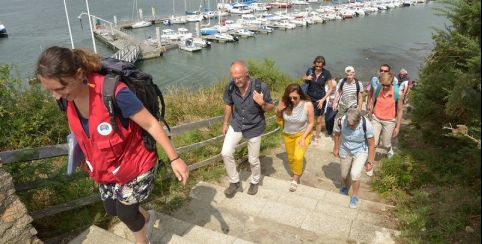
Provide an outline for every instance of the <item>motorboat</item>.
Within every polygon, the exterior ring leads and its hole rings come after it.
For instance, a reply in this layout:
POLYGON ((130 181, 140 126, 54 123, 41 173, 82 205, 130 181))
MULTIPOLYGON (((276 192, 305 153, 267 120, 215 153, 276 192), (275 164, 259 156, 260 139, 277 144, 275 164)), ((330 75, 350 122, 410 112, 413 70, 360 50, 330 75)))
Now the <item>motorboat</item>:
POLYGON ((282 21, 278 21, 274 23, 274 27, 282 29, 292 29, 296 28, 296 25, 292 23, 287 20, 280 20, 282 21))
POLYGON ((8 35, 6 27, 2 24, 0 22, 0 37, 7 37, 8 35))
POLYGON ((189 30, 183 27, 177 29, 177 34, 178 38, 182 39, 185 38, 191 38, 193 35, 189 30))
POLYGON ((234 33, 236 35, 243 37, 254 37, 255 33, 249 30, 242 28, 241 29, 237 29, 234 33))
POLYGON ((273 29, 274 28, 271 28, 265 25, 262 25, 256 30, 261 33, 267 33, 265 34, 272 33, 273 29))
POLYGON ((205 28, 201 28, 200 31, 201 35, 213 35, 219 32, 218 28, 212 27, 203 27, 205 28))
POLYGON ((238 39, 233 36, 227 33, 217 33, 215 34, 214 35, 214 39, 215 37, 218 41, 225 42, 231 42, 238 41, 236 40, 238 39))
POLYGON ((152 25, 152 22, 141 20, 143 21, 139 21, 131 25, 131 28, 140 28, 150 26, 152 25))
POLYGON ((194 44, 196 45, 204 48, 205 47, 209 47, 211 46, 211 42, 205 40, 200 37, 193 37, 192 39, 194 44))
POLYGON ((171 29, 163 29, 161 33, 161 39, 167 40, 168 41, 175 41, 179 40, 179 38, 178 34, 171 29))
POLYGON ((247 4, 237 3, 235 4, 234 4, 227 10, 232 14, 248 14, 253 12, 254 10, 250 8, 249 7, 247 4))
POLYGON ((184 16, 176 16, 172 15, 169 20, 169 23, 172 24, 183 24, 187 23, 186 17, 184 16))
POLYGON ((201 14, 197 14, 199 15, 187 15, 186 17, 186 21, 189 22, 199 22, 203 20, 204 18, 205 17, 201 14))
POLYGON ((202 50, 202 47, 197 45, 193 42, 193 38, 183 38, 185 39, 181 39, 178 44, 179 45, 179 49, 191 52, 194 52, 202 50))

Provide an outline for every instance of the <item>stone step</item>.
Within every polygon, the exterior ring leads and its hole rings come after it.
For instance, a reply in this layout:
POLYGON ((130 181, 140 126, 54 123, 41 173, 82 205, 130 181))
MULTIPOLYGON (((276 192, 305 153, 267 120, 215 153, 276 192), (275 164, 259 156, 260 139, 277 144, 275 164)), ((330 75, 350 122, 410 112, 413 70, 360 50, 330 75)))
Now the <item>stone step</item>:
MULTIPOLYGON (((151 239, 151 243, 198 243, 205 244, 218 243, 247 244, 252 243, 238 238, 221 233, 190 223, 183 221, 162 213, 157 212, 157 217, 154 226, 151 239)), ((112 227, 111 230, 114 234, 132 241, 134 241, 134 237, 131 231, 121 221, 112 227)))
POLYGON ((123 238, 112 233, 106 230, 94 225, 93 225, 69 242, 69 244, 91 244, 106 243, 127 244, 131 244, 135 242, 123 238))
MULTIPOLYGON (((288 191, 290 184, 289 180, 280 180, 276 178, 266 176, 262 176, 259 184, 257 196, 289 205, 297 207, 302 207, 311 210, 338 209, 341 211, 350 210, 348 206, 349 205, 350 197, 339 193, 300 184, 298 186, 295 192, 288 191), (296 195, 296 199, 292 197, 296 195)), ((381 216, 386 215, 387 211, 395 207, 394 206, 362 199, 360 199, 359 206, 356 211, 361 212, 367 212, 365 214, 376 214, 381 216)), ((222 177, 220 182, 221 187, 227 187, 229 184, 227 177, 222 177)), ((249 187, 249 181, 245 180, 241 182, 245 193, 249 187)), ((393 228, 387 218, 385 221, 389 228, 393 228)), ((373 224, 382 224, 377 221, 373 224)), ((334 211, 330 210, 327 214, 334 211)))
POLYGON ((254 243, 281 243, 297 244, 306 243, 328 244, 337 243, 347 243, 344 240, 326 236, 322 236, 312 231, 301 229, 284 223, 274 222, 268 219, 256 216, 252 216, 242 211, 238 211, 235 209, 224 208, 215 202, 202 201, 194 198, 172 214, 177 218, 221 233, 225 233, 238 238, 250 241, 254 243))
MULTIPOLYGON (((200 182, 193 189, 191 193, 192 198, 209 203, 213 209, 226 209, 241 212, 249 216, 254 216, 277 223, 313 232, 321 235, 343 240, 352 240, 366 242, 371 242, 377 232, 386 235, 398 235, 398 231, 376 225, 372 222, 379 222, 380 220, 378 215, 359 209, 352 209, 330 203, 329 201, 338 202, 342 199, 346 198, 344 203, 348 203, 348 196, 336 194, 326 196, 327 192, 323 191, 324 195, 319 192, 320 189, 311 188, 301 191, 307 194, 311 191, 311 194, 321 196, 318 200, 292 194, 290 199, 279 195, 276 200, 271 200, 276 198, 274 191, 262 197, 261 188, 259 194, 254 196, 243 193, 239 193, 234 197, 229 199, 225 197, 223 193, 224 187, 205 182, 200 182), (376 216, 374 220, 370 219, 374 216, 376 216)), ((287 195, 290 193, 284 193, 281 195, 287 195)))

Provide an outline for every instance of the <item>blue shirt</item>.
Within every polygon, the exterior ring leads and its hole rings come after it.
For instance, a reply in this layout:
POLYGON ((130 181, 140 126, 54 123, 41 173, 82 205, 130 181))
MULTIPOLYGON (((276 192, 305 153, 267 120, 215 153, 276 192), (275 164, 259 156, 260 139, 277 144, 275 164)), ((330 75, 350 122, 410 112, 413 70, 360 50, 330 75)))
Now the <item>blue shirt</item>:
POLYGON ((313 78, 313 80, 304 80, 309 84, 308 86, 307 95, 311 97, 311 101, 316 101, 322 99, 326 94, 325 87, 326 81, 332 79, 331 73, 323 67, 321 74, 316 79, 314 68, 311 68, 306 71, 306 75, 311 75, 313 78))
MULTIPOLYGON (((123 123, 127 122, 128 118, 142 109, 144 104, 140 101, 137 97, 128 87, 122 89, 117 93, 116 98, 116 102, 118 107, 121 112, 122 116, 120 118, 123 122, 123 123)), ((79 117, 83 128, 87 136, 89 136, 89 131, 88 118, 84 118, 79 112, 77 108, 76 109, 79 117)))
MULTIPOLYGON (((349 128, 344 115, 341 119, 342 129, 341 127, 340 149, 339 154, 340 158, 344 158, 348 155, 356 156, 360 153, 368 153, 368 146, 365 140, 365 133, 363 130, 363 121, 361 120, 357 127, 354 129, 349 128)), ((365 118, 366 124, 366 138, 370 138, 374 137, 374 130, 370 120, 365 118)), ((334 132, 340 133, 340 129, 337 121, 335 121, 334 128, 334 132)))

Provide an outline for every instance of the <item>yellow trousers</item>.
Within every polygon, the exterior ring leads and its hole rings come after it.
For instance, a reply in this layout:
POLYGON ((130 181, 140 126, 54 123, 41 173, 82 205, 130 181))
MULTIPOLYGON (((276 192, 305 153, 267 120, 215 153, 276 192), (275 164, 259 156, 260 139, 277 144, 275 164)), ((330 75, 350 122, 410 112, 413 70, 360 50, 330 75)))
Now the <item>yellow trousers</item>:
POLYGON ((302 173, 304 161, 304 155, 311 140, 312 135, 311 133, 306 137, 305 142, 306 147, 302 147, 298 144, 304 132, 300 132, 295 134, 291 134, 283 133, 282 135, 285 145, 288 163, 290 169, 294 175, 301 175, 302 173))

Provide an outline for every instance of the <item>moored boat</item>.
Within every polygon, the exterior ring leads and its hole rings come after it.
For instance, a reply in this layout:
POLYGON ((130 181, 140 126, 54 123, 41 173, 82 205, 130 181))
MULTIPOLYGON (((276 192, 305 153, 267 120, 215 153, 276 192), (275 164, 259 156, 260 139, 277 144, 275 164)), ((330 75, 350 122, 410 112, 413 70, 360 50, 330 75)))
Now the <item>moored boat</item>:
POLYGON ((152 23, 147 21, 140 21, 138 22, 137 22, 131 25, 132 28, 140 28, 150 26, 152 25, 152 23))
POLYGON ((0 22, 0 37, 7 37, 8 35, 6 27, 2 24, 0 22))

